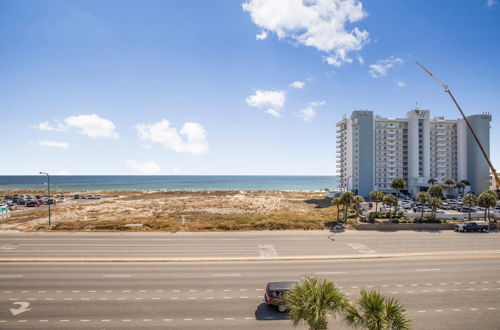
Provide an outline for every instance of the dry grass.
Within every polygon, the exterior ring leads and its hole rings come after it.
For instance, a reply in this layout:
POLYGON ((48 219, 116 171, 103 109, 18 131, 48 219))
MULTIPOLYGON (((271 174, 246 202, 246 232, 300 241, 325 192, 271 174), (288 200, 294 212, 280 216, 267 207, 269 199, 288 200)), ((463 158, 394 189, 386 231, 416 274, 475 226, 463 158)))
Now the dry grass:
POLYGON ((68 231, 171 231, 233 231, 299 229, 307 230, 327 228, 336 218, 336 208, 331 206, 329 200, 324 198, 323 194, 315 192, 259 191, 219 191, 139 192, 123 192, 106 192, 106 196, 113 196, 113 199, 96 200, 83 203, 70 205, 58 204, 53 213, 53 224, 51 228, 46 227, 47 210, 43 210, 14 214, 2 223, 15 224, 18 229, 30 231, 37 230, 68 231), (140 227, 130 227, 129 224, 140 224, 140 227))

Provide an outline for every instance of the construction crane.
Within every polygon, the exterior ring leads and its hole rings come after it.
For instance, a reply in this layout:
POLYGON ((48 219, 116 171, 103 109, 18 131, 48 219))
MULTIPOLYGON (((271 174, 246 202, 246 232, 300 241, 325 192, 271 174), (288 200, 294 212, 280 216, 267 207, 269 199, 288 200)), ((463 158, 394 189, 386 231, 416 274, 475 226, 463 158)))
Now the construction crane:
POLYGON ((428 69, 418 62, 415 63, 433 78, 433 79, 443 87, 445 92, 448 93, 451 98, 461 114, 468 127, 480 149, 490 168, 493 177, 496 183, 496 191, 498 196, 500 196, 500 178, 495 169, 489 157, 479 139, 475 131, 468 120, 458 103, 451 92, 449 86, 444 83, 428 69))

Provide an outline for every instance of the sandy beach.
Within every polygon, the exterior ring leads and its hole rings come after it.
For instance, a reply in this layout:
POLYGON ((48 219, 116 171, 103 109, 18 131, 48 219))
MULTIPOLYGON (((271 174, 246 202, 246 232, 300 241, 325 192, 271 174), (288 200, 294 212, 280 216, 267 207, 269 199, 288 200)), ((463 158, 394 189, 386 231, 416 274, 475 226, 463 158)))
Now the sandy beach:
MULTIPOLYGON (((11 216, 0 221, 0 230, 12 229, 28 231, 48 230, 69 231, 143 231, 147 230, 158 231, 207 231, 297 229, 324 229, 328 222, 335 218, 336 209, 330 205, 323 192, 261 191, 175 191, 153 192, 117 191, 102 191, 103 199, 97 200, 70 200, 52 206, 52 227, 47 226, 47 208, 28 208, 12 212, 11 216)), ((24 192, 3 192, 4 195, 14 193, 20 194, 24 192)), ((74 192, 66 192, 65 196, 70 197, 74 192)))

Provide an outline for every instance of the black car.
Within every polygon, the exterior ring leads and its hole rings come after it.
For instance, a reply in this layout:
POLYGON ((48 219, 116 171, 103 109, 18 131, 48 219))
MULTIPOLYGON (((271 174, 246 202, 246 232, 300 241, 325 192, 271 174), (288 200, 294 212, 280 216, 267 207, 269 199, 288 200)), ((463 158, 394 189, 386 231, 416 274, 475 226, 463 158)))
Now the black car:
POLYGON ((489 231, 489 225, 487 222, 483 221, 471 221, 469 222, 464 222, 457 224, 454 225, 455 232, 456 231, 460 232, 479 231, 485 232, 489 231))

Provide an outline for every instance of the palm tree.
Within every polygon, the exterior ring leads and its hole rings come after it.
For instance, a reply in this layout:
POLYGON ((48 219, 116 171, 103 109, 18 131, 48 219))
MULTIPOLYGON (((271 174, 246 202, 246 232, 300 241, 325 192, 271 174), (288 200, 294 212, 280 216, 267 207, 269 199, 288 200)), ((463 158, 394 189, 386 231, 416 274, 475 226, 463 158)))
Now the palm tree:
POLYGON ((391 188, 395 190, 396 194, 397 199, 399 196, 400 191, 406 188, 406 182, 404 179, 400 178, 394 178, 391 183, 391 188))
POLYGON ((471 220, 471 209, 477 202, 477 198, 475 195, 468 193, 464 195, 463 200, 463 204, 469 205, 468 206, 468 218, 470 222, 471 220))
POLYGON ((466 185, 463 182, 459 181, 455 183, 455 188, 456 186, 459 195, 463 195, 465 188, 466 185))
POLYGON ((415 198, 418 203, 422 204, 421 209, 421 219, 423 222, 424 209, 423 205, 429 201, 430 196, 427 192, 423 191, 422 191, 418 193, 417 194, 415 198))
POLYGON ((311 330, 327 329, 329 315, 335 315, 341 313, 347 301, 346 297, 333 281, 316 277, 309 276, 302 279, 299 284, 293 286, 291 290, 286 293, 284 297, 284 305, 289 311, 289 315, 295 327, 303 322, 307 324, 311 330))
POLYGON ((444 184, 446 185, 447 189, 447 194, 449 194, 451 188, 455 185, 455 181, 453 179, 449 178, 448 178, 444 180, 444 184))
MULTIPOLYGON (((469 181, 464 179, 465 180, 460 180, 460 182, 462 182, 466 187, 469 186, 470 188, 470 183, 469 181)), ((464 186, 463 192, 465 192, 465 188, 464 186)))
POLYGON ((491 207, 495 207, 497 202, 497 200, 496 193, 490 190, 484 190, 479 196, 477 201, 478 205, 485 208, 484 220, 486 221, 487 217, 487 213, 489 219, 489 208, 491 207))
POLYGON ((365 200, 361 195, 360 197, 359 195, 354 197, 353 202, 355 204, 356 210, 356 214, 359 219, 360 211, 360 205, 365 202, 365 200))
POLYGON ((370 193, 370 200, 376 204, 376 212, 378 212, 378 203, 383 201, 385 195, 382 191, 378 190, 375 190, 370 193))
POLYGON ((441 198, 433 197, 432 196, 429 200, 429 203, 432 209, 432 216, 434 220, 436 217, 436 211, 437 207, 441 205, 442 203, 442 202, 441 198))
POLYGON ((410 321, 406 316, 406 310, 395 298, 387 298, 383 296, 375 290, 367 291, 363 289, 360 292, 360 297, 358 301, 359 309, 358 309, 352 304, 347 304, 345 308, 345 318, 344 320, 348 326, 356 328, 363 328, 371 330, 384 330, 388 329, 395 330, 405 330, 410 329, 410 321))
POLYGON ((428 184, 430 184, 432 186, 438 182, 436 178, 431 178, 428 180, 428 184))
POLYGON ((442 198, 443 194, 444 186, 442 185, 434 185, 430 187, 429 186, 428 192, 431 197, 442 198))
POLYGON ((341 194, 340 198, 342 203, 344 206, 344 223, 346 223, 347 222, 348 210, 351 205, 352 204, 354 199, 354 195, 352 192, 348 191, 341 194))
POLYGON ((342 205, 342 201, 341 201, 340 197, 336 197, 332 199, 332 205, 336 206, 337 210, 337 215, 336 220, 338 221, 339 219, 340 205, 342 205))
MULTIPOLYGON (((391 208, 392 207, 396 207, 398 203, 398 202, 395 196, 390 194, 389 194, 384 197, 383 203, 391 208)), ((392 220, 392 212, 389 210, 390 219, 392 220)))

